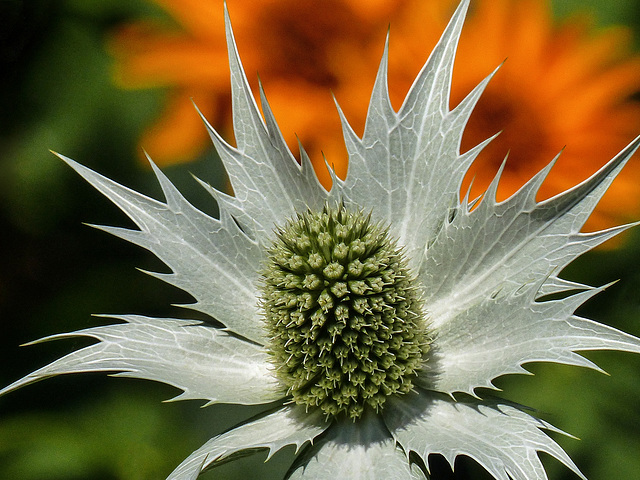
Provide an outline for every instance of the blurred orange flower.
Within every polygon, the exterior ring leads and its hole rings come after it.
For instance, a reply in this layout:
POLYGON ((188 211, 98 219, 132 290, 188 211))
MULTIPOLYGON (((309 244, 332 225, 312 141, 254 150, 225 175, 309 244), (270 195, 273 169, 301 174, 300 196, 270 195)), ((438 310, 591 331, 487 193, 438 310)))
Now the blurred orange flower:
MULTIPOLYGON (((555 24, 545 0, 476 0, 461 39, 451 100, 453 106, 504 59, 508 59, 489 85, 469 123, 463 142, 463 150, 502 130, 501 134, 480 155, 470 175, 474 177, 472 194, 481 194, 509 150, 510 154, 498 194, 505 199, 566 146, 565 151, 540 191, 544 199, 589 176, 640 131, 640 102, 632 98, 640 88, 640 57, 630 55, 628 30, 619 27, 596 31, 587 18, 575 17, 560 25, 555 24)), ((247 72, 260 72, 271 106, 290 146, 295 146, 298 137, 315 163, 325 184, 331 183, 324 169, 324 156, 340 176, 345 176, 347 163, 338 116, 330 92, 335 95, 356 131, 362 133, 367 104, 387 29, 391 24, 390 67, 390 93, 396 109, 440 34, 457 2, 453 0, 257 0, 250 2, 231 2, 229 6, 240 51, 247 72)), ((153 0, 173 17, 178 25, 149 19, 121 27, 109 42, 115 58, 117 82, 128 88, 167 87, 169 96, 163 114, 145 133, 140 143, 159 164, 191 161, 210 145, 191 103, 191 97, 214 126, 227 134, 231 132, 230 95, 221 0, 153 0)), ((588 225, 589 229, 603 228, 628 220, 640 205, 640 192, 637 187, 640 167, 636 161, 613 185, 588 225)))

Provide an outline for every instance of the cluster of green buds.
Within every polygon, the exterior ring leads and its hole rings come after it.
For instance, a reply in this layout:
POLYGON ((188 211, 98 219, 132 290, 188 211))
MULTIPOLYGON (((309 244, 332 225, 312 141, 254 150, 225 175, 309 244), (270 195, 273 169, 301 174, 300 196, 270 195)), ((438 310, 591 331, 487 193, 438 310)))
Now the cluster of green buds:
POLYGON ((266 324, 271 340, 268 346, 279 378, 283 381, 294 401, 309 408, 319 407, 328 416, 346 415, 354 420, 360 417, 367 405, 378 411, 389 395, 406 393, 413 388, 412 380, 423 364, 428 350, 429 340, 418 290, 401 251, 384 226, 372 222, 371 216, 359 211, 350 211, 340 204, 335 207, 325 206, 322 211, 300 214, 276 232, 276 238, 268 253, 268 259, 264 274, 262 301, 266 324))

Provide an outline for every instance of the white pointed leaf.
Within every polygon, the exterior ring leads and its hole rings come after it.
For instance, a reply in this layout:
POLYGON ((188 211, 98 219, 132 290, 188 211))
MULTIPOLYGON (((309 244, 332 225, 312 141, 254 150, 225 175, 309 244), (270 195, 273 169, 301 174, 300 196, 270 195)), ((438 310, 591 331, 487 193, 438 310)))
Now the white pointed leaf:
POLYGON ((0 391, 0 395, 37 381, 61 374, 87 372, 120 372, 116 375, 158 381, 184 390, 176 399, 203 399, 212 403, 263 404, 283 398, 281 387, 273 375, 267 354, 262 347, 196 321, 142 317, 133 315, 109 317, 126 323, 95 327, 75 332, 50 336, 38 341, 84 336, 96 338, 99 342, 71 353, 32 373, 0 391))
POLYGON ((195 480, 203 471, 240 454, 266 449, 269 451, 268 458, 277 451, 288 445, 295 445, 296 451, 307 442, 311 442, 328 428, 330 424, 324 421, 322 413, 318 410, 308 413, 300 406, 290 405, 279 409, 274 412, 249 421, 213 438, 195 451, 173 471, 167 480, 195 480))
POLYGON ((410 465, 408 458, 399 448, 378 416, 370 412, 357 422, 347 420, 334 424, 325 437, 312 446, 308 446, 292 468, 287 480, 420 480, 427 478, 416 465, 410 465))
POLYGON ((500 288, 514 291, 526 283, 538 281, 546 277, 553 277, 575 258, 624 230, 625 226, 591 234, 578 233, 600 199, 615 177, 640 145, 640 136, 594 175, 579 185, 551 199, 537 203, 535 198, 539 188, 551 168, 551 164, 533 178, 515 194, 504 202, 496 203, 495 197, 498 181, 497 177, 480 203, 471 211, 463 205, 453 210, 443 222, 442 227, 425 249, 418 274, 424 290, 424 300, 436 327, 446 322, 450 316, 483 298, 500 288))
POLYGON ((611 328, 572 315, 584 301, 601 291, 558 279, 555 274, 578 256, 626 228, 622 227, 588 234, 578 232, 607 187, 640 143, 637 139, 592 177, 573 189, 541 203, 536 203, 535 196, 549 169, 541 172, 512 197, 501 203, 495 203, 496 178, 482 202, 472 212, 462 207, 446 221, 435 240, 427 248, 419 275, 424 291, 425 308, 436 335, 432 351, 433 366, 429 372, 430 379, 424 386, 447 393, 461 391, 472 394, 476 387, 491 387, 493 379, 503 374, 523 372, 521 365, 527 362, 545 361, 595 367, 574 351, 606 349, 640 352, 640 340, 611 328), (554 301, 536 301, 544 294, 566 292, 565 299, 554 301), (581 293, 569 292, 577 288, 588 289, 581 293))
POLYGON ((166 203, 159 202, 112 181, 66 157, 59 156, 93 186, 115 204, 139 226, 139 231, 113 227, 98 227, 104 230, 151 251, 172 270, 172 274, 156 274, 163 280, 187 292, 197 300, 188 307, 209 315, 222 323, 231 330, 258 343, 265 343, 265 335, 257 307, 257 266, 263 262, 264 253, 258 244, 246 236, 221 206, 221 220, 212 218, 193 207, 161 172, 151 163, 166 198, 166 203))
POLYGON ((234 130, 237 147, 233 147, 223 140, 208 122, 203 118, 212 140, 229 176, 235 197, 215 195, 248 232, 263 246, 272 236, 275 225, 282 224, 285 219, 293 217, 296 212, 302 212, 309 208, 316 208, 322 206, 327 193, 317 179, 309 161, 304 161, 299 165, 285 143, 261 88, 262 104, 266 122, 262 117, 252 93, 238 54, 228 14, 225 7, 225 16, 229 61, 230 65, 234 130))
POLYGON ((593 368, 597 368, 594 364, 575 352, 587 350, 616 350, 640 353, 640 339, 599 323, 572 315, 577 307, 603 289, 590 289, 560 299, 537 302, 535 296, 539 289, 539 284, 529 284, 516 293, 498 292, 495 297, 490 297, 466 309, 439 326, 431 351, 430 368, 418 380, 421 385, 445 393, 463 392, 473 394, 477 387, 495 388, 490 381, 502 375, 526 372, 521 366, 525 363, 546 361, 593 368))
POLYGON ((475 148, 463 155, 459 155, 459 147, 465 124, 488 79, 483 82, 453 111, 449 111, 449 92, 455 51, 469 1, 462 1, 441 39, 415 81, 400 111, 396 113, 391 107, 387 85, 387 48, 384 53, 372 95, 363 138, 359 139, 343 117, 343 129, 349 156, 348 174, 345 181, 335 180, 331 196, 370 210, 374 217, 392 226, 392 233, 405 248, 410 262, 418 261, 424 247, 442 222, 448 211, 459 204, 459 193, 464 175, 481 147, 475 148))
POLYGON ((541 430, 559 431, 547 423, 529 415, 511 405, 473 402, 457 402, 443 396, 422 391, 391 398, 383 413, 385 422, 395 438, 407 452, 414 451, 427 463, 429 454, 441 454, 453 468, 457 455, 466 455, 480 464, 497 480, 548 480, 537 452, 544 452, 563 463, 584 480, 585 478, 561 447, 541 430))

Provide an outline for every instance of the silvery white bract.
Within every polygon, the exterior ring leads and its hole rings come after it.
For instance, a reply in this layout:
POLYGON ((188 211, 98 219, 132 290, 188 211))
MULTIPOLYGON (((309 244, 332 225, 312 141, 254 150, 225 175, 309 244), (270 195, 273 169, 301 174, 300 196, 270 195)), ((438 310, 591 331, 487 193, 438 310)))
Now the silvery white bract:
MULTIPOLYGON (((493 388, 492 381, 501 375, 524 372, 523 363, 543 361, 598 368, 576 352, 606 349, 640 353, 640 339, 573 314, 577 307, 602 290, 562 280, 557 274, 577 257, 629 227, 625 226, 593 233, 579 232, 603 194, 640 143, 637 139, 588 180, 554 198, 537 203, 535 196, 551 164, 503 203, 495 200, 499 174, 478 203, 459 196, 462 180, 471 163, 488 141, 465 153, 458 153, 464 126, 489 79, 484 81, 450 112, 449 95, 455 51, 469 1, 464 0, 397 113, 391 107, 387 87, 387 51, 386 47, 373 91, 363 138, 358 138, 342 115, 349 160, 348 175, 344 181, 334 176, 330 192, 320 185, 304 150, 298 165, 283 139, 261 89, 262 116, 247 84, 227 18, 236 147, 229 145, 207 124, 208 131, 229 175, 235 196, 229 196, 202 183, 220 206, 220 219, 212 218, 193 207, 154 165, 154 171, 164 192, 165 202, 156 201, 122 186, 62 156, 67 163, 136 222, 140 230, 98 227, 150 251, 170 267, 173 274, 151 274, 190 293, 196 301, 188 307, 212 317, 225 328, 197 321, 126 315, 113 317, 118 323, 45 338, 94 337, 98 342, 66 356, 6 387, 0 394, 58 374, 101 371, 167 383, 184 391, 178 399, 202 399, 212 403, 265 404, 265 413, 211 439, 174 470, 169 479, 195 479, 199 473, 243 450, 268 449, 269 455, 289 444, 303 449, 286 477, 293 479, 427 479, 429 454, 442 454, 452 466, 457 455, 471 456, 498 480, 547 479, 537 452, 547 453, 584 478, 567 454, 544 431, 560 431, 509 403, 478 398, 476 388, 493 388), (276 255, 276 237, 287 243, 286 224, 329 206, 342 205, 330 214, 337 218, 344 211, 371 213, 371 220, 386 229, 404 258, 412 287, 419 295, 429 340, 420 368, 397 382, 411 381, 411 388, 386 395, 391 377, 377 383, 383 407, 354 409, 353 419, 292 400, 296 386, 285 385, 263 310, 266 266, 276 255)), ((316 388, 319 397, 307 397, 311 403, 350 394, 356 408, 367 394, 356 389, 373 381, 365 369, 363 380, 344 386, 339 371, 336 390, 316 388)), ((367 351, 368 332, 362 330, 358 356, 367 351)), ((361 362, 382 361, 383 355, 372 350, 361 362)), ((335 325, 337 314, 327 307, 324 312, 335 325)))

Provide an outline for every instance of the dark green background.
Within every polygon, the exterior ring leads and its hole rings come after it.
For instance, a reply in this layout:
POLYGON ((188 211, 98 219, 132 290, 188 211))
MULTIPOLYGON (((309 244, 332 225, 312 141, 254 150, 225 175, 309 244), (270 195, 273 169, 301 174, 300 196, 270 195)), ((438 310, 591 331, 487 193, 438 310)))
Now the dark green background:
MULTIPOLYGON (((46 335, 88 327, 100 322, 92 313, 130 313, 183 316, 187 313, 167 305, 190 301, 186 295, 133 269, 163 269, 149 254, 88 227, 81 222, 128 225, 119 212, 47 151, 52 149, 76 159, 117 180, 156 197, 160 192, 149 172, 140 167, 135 158, 136 139, 140 131, 160 110, 163 91, 122 91, 113 86, 110 79, 111 60, 103 48, 107 31, 124 20, 162 13, 143 1, 0 0, 0 332, 0 385, 7 384, 51 360, 84 344, 83 340, 48 343, 30 348, 17 345, 46 335)), ((102 374, 51 379, 0 399, 0 478, 17 480, 92 479, 135 480, 164 478, 180 461, 210 437, 256 411, 246 407, 216 406, 201 410, 197 402, 160 403, 178 393, 173 388, 149 382, 108 378, 102 374)), ((513 377, 499 380, 508 398, 537 408, 544 419, 584 439, 559 438, 561 443, 591 480, 640 479, 640 357, 621 353, 590 354, 612 377, 587 370, 556 366, 531 365, 536 377, 513 377)), ((616 250, 588 254, 567 270, 566 277, 597 285, 618 279, 622 280, 583 308, 581 313, 640 336, 640 232, 635 232, 616 250)), ((555 1, 556 14, 563 17, 580 6, 594 10, 600 24, 623 23, 639 31, 640 3, 636 0, 555 1)), ((191 179, 189 171, 219 186, 223 175, 212 152, 193 165, 166 169, 168 174, 194 203, 210 213, 216 210, 191 179)), ((279 478, 291 460, 291 450, 286 450, 263 466, 264 453, 224 466, 202 478, 249 478, 279 478)), ((485 478, 471 462, 459 461, 455 475, 442 466, 442 459, 433 458, 434 479, 485 478)), ((549 473, 553 480, 576 478, 555 462, 549 461, 549 473)))

